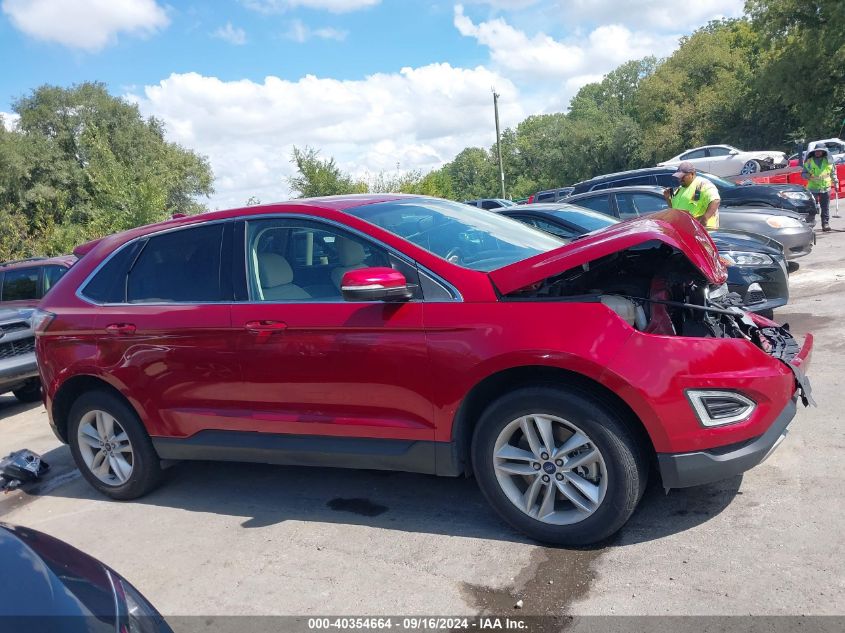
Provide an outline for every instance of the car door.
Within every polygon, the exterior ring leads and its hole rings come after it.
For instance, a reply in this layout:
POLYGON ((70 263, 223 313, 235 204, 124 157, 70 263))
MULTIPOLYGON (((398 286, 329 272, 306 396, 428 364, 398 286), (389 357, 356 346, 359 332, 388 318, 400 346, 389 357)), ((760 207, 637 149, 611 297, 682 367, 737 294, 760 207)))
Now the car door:
POLYGON ((99 368, 113 385, 129 394, 143 413, 144 422, 152 436, 185 437, 209 428, 226 428, 238 414, 237 398, 240 371, 231 324, 232 281, 231 266, 232 223, 209 223, 152 235, 130 243, 114 255, 81 291, 82 297, 99 304, 94 322, 99 368))
POLYGON ((434 440, 433 406, 426 394, 430 377, 423 320, 423 304, 415 266, 383 246, 333 224, 315 220, 287 218, 261 218, 246 222, 245 257, 250 300, 233 306, 233 322, 237 330, 238 349, 242 359, 242 384, 238 398, 245 412, 244 430, 290 435, 421 440, 434 440), (351 269, 386 265, 402 271, 415 293, 415 299, 399 303, 344 301, 340 288, 343 273, 351 269), (328 269, 321 279, 331 284, 331 288, 310 286, 316 266, 328 269), (305 258, 298 257, 292 245, 303 238, 314 247, 305 258))
POLYGON ((731 148, 717 146, 707 148, 707 159, 705 166, 702 170, 722 177, 735 175, 740 173, 742 166, 741 162, 735 158, 736 153, 731 154, 731 148))

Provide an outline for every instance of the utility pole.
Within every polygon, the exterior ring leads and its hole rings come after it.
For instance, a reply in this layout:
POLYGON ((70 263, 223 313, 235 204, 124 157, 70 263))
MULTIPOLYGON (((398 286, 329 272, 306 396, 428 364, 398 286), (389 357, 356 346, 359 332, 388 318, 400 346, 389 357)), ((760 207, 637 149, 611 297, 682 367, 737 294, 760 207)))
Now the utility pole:
POLYGON ((493 95, 496 132, 496 138, 497 140, 496 145, 497 149, 502 197, 504 199, 506 198, 503 162, 501 147, 500 129, 498 109, 498 99, 500 95, 495 92, 495 88, 492 89, 493 95))

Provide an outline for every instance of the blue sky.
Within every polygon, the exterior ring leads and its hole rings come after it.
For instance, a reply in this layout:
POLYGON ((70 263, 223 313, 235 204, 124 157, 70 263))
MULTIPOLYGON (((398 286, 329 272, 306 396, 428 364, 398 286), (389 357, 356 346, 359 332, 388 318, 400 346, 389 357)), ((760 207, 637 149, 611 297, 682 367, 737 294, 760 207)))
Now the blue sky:
POLYGON ((44 83, 66 85, 89 80, 104 81, 112 93, 136 102, 144 113, 164 119, 169 139, 208 156, 216 175, 216 192, 209 204, 213 207, 237 205, 254 195, 265 201, 286 197, 292 146, 310 145, 336 157, 343 167, 361 177, 383 171, 436 168, 468 144, 488 146, 493 142, 490 87, 501 93, 503 125, 514 125, 529 114, 563 110, 579 87, 600 77, 624 61, 650 54, 667 55, 676 47, 678 37, 716 17, 740 15, 742 0, 700 0, 680 11, 669 2, 653 0, 477 0, 425 2, 417 0, 215 0, 207 2, 148 0, 0 0, 0 54, 6 62, 0 77, 0 109, 10 125, 12 101, 44 83))

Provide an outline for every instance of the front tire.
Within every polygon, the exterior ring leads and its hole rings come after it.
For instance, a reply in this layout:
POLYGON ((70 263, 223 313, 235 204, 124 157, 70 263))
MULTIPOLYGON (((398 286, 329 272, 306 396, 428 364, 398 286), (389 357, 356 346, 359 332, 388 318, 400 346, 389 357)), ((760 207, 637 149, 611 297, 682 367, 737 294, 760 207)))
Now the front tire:
POLYGON ((762 170, 761 163, 756 160, 749 160, 744 164, 742 169, 740 173, 742 175, 748 175, 758 173, 762 170))
POLYGON ((620 529, 632 514, 645 488, 648 470, 645 457, 634 435, 616 411, 587 395, 553 387, 530 387, 514 391, 493 402, 482 415, 475 429, 472 446, 473 469, 483 494, 501 517, 516 529, 539 541, 556 545, 583 546, 604 540, 620 529))
POLYGON ((32 403, 41 401, 42 396, 40 379, 33 379, 11 393, 22 403, 32 403))
POLYGON ((137 498, 156 488, 162 479, 160 460, 142 423, 134 410, 118 396, 104 391, 93 391, 84 394, 75 401, 69 413, 68 438, 73 457, 83 476, 93 487, 113 499, 126 500, 137 498))

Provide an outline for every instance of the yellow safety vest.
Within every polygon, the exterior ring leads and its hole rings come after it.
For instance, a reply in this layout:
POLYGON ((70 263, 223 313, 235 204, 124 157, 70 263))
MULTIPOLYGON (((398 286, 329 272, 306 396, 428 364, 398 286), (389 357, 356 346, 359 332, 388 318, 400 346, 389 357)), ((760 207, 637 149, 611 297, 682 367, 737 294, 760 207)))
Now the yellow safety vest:
POLYGON ((832 185, 832 180, 833 166, 824 156, 819 163, 816 158, 811 156, 804 163, 804 170, 809 174, 807 189, 816 192, 823 192, 829 190, 832 185))

